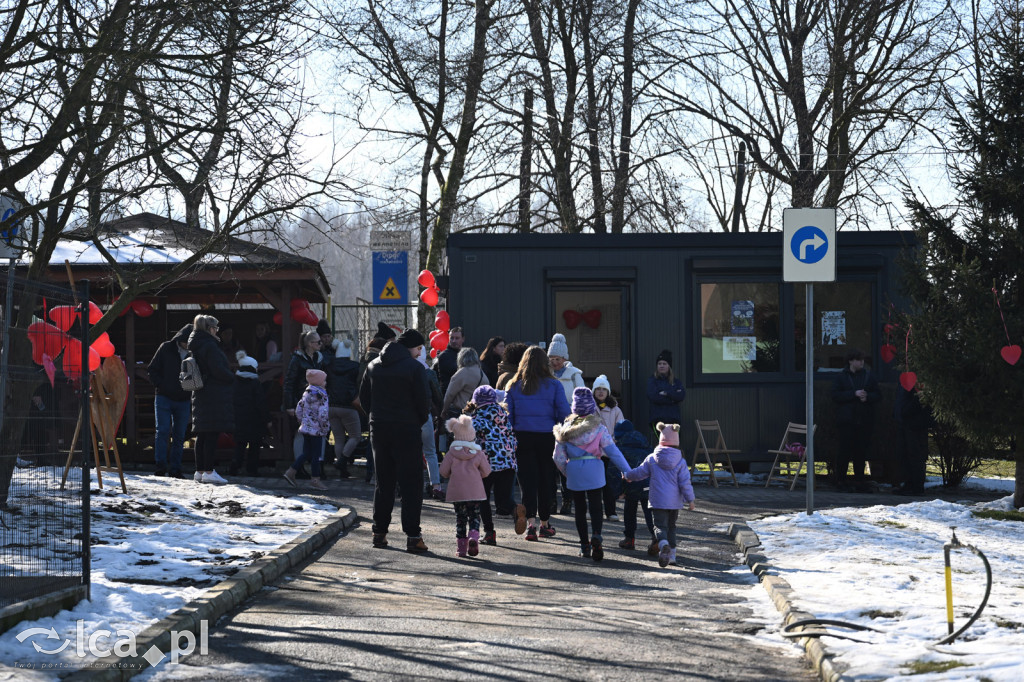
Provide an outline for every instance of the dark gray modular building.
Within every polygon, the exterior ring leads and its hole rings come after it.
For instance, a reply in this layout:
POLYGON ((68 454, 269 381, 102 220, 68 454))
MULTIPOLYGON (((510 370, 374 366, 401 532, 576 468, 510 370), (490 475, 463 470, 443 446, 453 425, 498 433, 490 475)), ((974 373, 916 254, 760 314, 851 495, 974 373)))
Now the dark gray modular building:
MULTIPOLYGON (((777 446, 788 421, 804 423, 805 285, 782 282, 782 232, 749 234, 706 233, 595 235, 451 235, 448 244, 448 308, 453 324, 465 327, 467 343, 481 350, 490 335, 534 343, 548 343, 555 332, 566 335, 572 363, 582 370, 589 386, 599 374, 606 374, 626 416, 639 425, 648 423, 647 379, 653 374, 657 355, 664 349, 672 351, 674 374, 682 380, 688 395, 681 408, 683 445, 690 453, 696 436, 693 419, 720 419, 729 447, 743 450, 749 460, 777 446)), ((881 382, 896 383, 899 369, 878 359, 891 304, 900 309, 904 303, 899 276, 899 255, 916 242, 912 232, 838 232, 836 282, 814 284, 814 349, 819 435, 832 410, 827 388, 850 348, 862 349, 881 382)), ((884 422, 888 401, 877 409, 884 422)))

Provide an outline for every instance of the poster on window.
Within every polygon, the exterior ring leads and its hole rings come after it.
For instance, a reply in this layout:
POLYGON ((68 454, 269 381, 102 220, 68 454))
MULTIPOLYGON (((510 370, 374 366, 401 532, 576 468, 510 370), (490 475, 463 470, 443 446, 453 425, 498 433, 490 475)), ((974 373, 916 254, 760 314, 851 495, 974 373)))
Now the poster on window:
POLYGON ((750 300, 733 300, 731 306, 731 334, 736 335, 754 335, 754 302, 750 300))
POLYGON ((727 336, 723 338, 723 360, 728 361, 754 361, 756 358, 756 339, 752 336, 727 336))
POLYGON ((845 311, 822 311, 821 330, 822 328, 822 346, 839 345, 845 345, 847 342, 845 311))

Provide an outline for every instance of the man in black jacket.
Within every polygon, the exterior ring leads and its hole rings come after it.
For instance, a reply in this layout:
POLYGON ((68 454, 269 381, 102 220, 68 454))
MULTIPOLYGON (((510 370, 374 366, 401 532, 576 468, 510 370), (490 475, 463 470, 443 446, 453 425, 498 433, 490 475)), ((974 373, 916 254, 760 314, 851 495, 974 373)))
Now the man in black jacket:
POLYGON ((434 368, 439 380, 442 395, 446 395, 448 387, 452 377, 458 370, 457 359, 464 342, 464 335, 462 327, 452 327, 449 332, 449 345, 438 354, 434 368))
POLYGON ((171 340, 163 342, 158 348, 148 367, 149 378, 156 388, 155 408, 156 420, 156 437, 154 448, 157 475, 168 475, 175 478, 181 478, 183 446, 190 419, 190 394, 182 389, 179 380, 182 360, 187 356, 187 342, 194 326, 188 323, 171 340), (168 453, 168 440, 171 440, 169 458, 168 453))
POLYGON ((839 449, 836 462, 836 482, 841 491, 849 491, 848 470, 851 460, 854 468, 853 489, 857 492, 869 492, 870 488, 865 477, 865 467, 874 419, 874 404, 881 400, 881 393, 876 379, 869 369, 865 368, 865 355, 857 349, 851 349, 846 356, 848 366, 833 381, 832 396, 836 412, 836 420, 839 436, 839 449))
POLYGON ((424 343, 423 335, 410 328, 384 347, 379 356, 369 363, 360 385, 359 398, 363 408, 369 414, 370 434, 377 480, 374 494, 373 513, 373 547, 387 547, 386 537, 391 520, 397 483, 402 497, 401 521, 403 530, 407 536, 407 552, 420 553, 428 550, 422 538, 420 523, 422 500, 421 486, 423 465, 421 437, 421 426, 428 419, 430 397, 425 368, 415 359, 424 343))

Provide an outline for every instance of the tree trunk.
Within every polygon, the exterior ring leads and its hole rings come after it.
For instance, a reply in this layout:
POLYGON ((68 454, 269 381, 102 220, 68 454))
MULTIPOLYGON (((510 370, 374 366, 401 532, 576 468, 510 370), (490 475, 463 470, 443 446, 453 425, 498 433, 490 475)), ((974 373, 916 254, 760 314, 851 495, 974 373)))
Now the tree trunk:
POLYGON ((490 22, 490 10, 494 0, 477 0, 474 24, 474 43, 467 74, 463 109, 458 133, 446 182, 442 188, 438 217, 433 230, 427 262, 427 268, 436 272, 446 245, 458 199, 460 186, 465 170, 465 162, 476 121, 476 111, 479 93, 482 83, 487 53, 486 37, 490 22))
MULTIPOLYGON (((607 225, 605 217, 605 198, 602 179, 601 159, 599 150, 597 94, 595 84, 595 68, 592 45, 591 28, 591 19, 593 11, 593 0, 588 0, 583 6, 582 29, 582 36, 584 55, 584 74, 587 92, 587 101, 586 106, 588 141, 587 153, 590 166, 594 211, 594 219, 593 228, 595 233, 602 234, 607 233, 607 225)), ((630 4, 631 10, 636 0, 630 4)))
POLYGON ((612 232, 619 235, 623 230, 625 201, 630 169, 630 163, 632 123, 634 56, 634 33, 636 13, 640 0, 630 0, 627 10, 626 24, 624 29, 623 54, 622 110, 621 115, 619 148, 614 170, 614 180, 612 200, 612 232))
POLYGON ((531 88, 527 88, 524 93, 523 136, 520 160, 518 211, 518 231, 525 233, 530 232, 531 182, 532 158, 533 150, 533 117, 534 95, 531 88))

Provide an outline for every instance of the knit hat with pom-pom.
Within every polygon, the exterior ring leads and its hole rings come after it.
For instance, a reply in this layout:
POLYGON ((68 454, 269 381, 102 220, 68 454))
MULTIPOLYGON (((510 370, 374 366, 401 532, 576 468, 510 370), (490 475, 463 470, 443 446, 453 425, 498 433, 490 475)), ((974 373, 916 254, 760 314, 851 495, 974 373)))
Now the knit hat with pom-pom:
POLYGON ((250 368, 254 370, 258 369, 258 362, 255 357, 248 356, 244 350, 240 350, 235 353, 239 368, 250 368))
POLYGON ((561 357, 567 360, 569 359, 569 354, 565 336, 556 332, 552 338, 549 348, 547 353, 549 357, 554 356, 561 357))
POLYGON ((660 422, 656 425, 656 429, 660 434, 659 444, 664 446, 675 447, 679 447, 679 425, 675 424, 667 424, 660 422))
POLYGON ((473 443, 475 439, 476 432, 473 426, 472 416, 463 414, 458 417, 447 420, 446 425, 447 430, 452 434, 455 440, 473 443))

